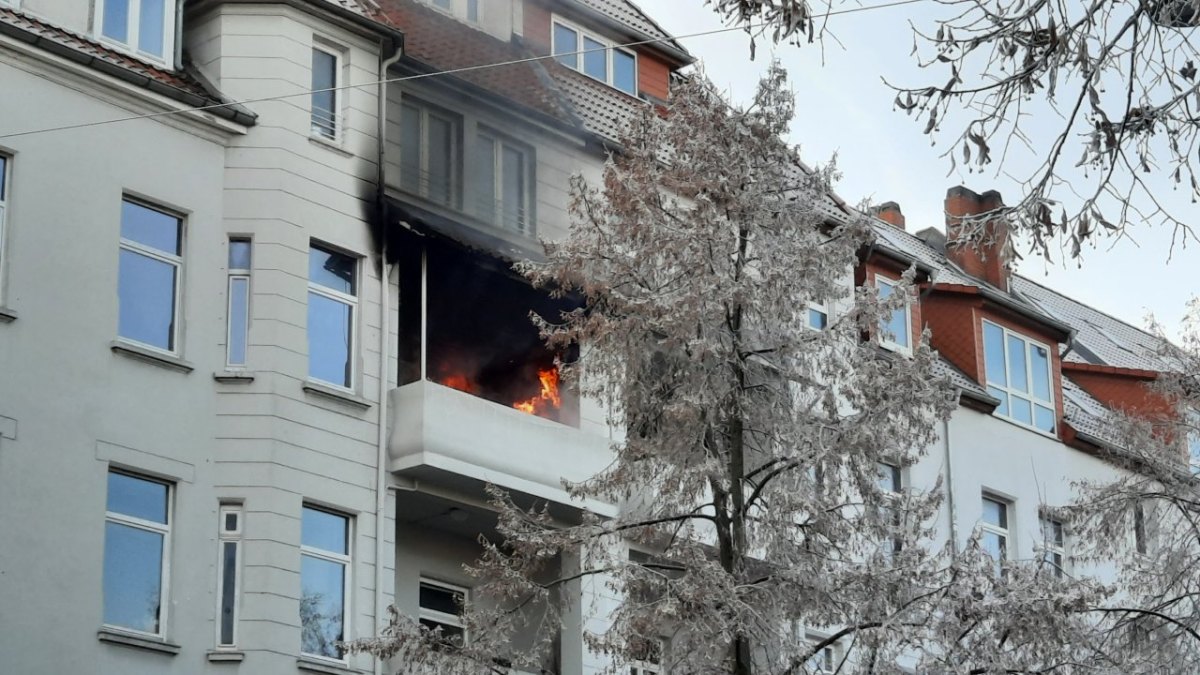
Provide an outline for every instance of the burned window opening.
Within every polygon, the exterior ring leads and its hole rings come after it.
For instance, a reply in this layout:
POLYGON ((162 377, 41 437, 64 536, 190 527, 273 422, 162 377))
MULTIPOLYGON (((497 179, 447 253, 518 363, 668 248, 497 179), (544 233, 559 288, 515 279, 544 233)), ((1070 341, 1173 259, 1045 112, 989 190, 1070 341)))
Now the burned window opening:
POLYGON ((578 396, 561 382, 555 358, 571 363, 577 356, 576 348, 557 354, 547 348, 530 316, 531 311, 549 321, 559 321, 562 312, 576 308, 570 300, 550 298, 546 292, 533 288, 505 267, 506 263, 453 246, 431 243, 424 247, 424 332, 422 336, 421 258, 419 250, 402 255, 400 321, 402 334, 399 363, 401 384, 420 379, 422 346, 424 341, 424 379, 518 410, 569 425, 579 424, 578 396))

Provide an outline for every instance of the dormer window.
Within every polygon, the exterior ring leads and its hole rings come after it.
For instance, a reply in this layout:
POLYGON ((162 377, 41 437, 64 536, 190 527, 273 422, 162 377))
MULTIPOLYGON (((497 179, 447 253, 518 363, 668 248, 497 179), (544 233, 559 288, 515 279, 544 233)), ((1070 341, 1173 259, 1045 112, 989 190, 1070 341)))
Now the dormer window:
POLYGON ((96 15, 96 31, 104 42, 115 44, 146 60, 171 65, 174 49, 175 27, 175 0, 98 0, 96 15))
MULTIPOLYGON (((899 351, 908 352, 911 348, 911 317, 910 308, 907 304, 903 307, 894 310, 880 322, 880 341, 883 346, 899 351)), ((896 282, 876 275, 875 280, 880 300, 885 300, 890 297, 895 290, 896 282)))
POLYGON ((552 38, 553 42, 552 53, 560 63, 633 96, 637 96, 637 58, 635 52, 618 47, 613 42, 556 17, 553 22, 552 38))
POLYGON ((1051 377, 1051 353, 1049 348, 992 322, 983 321, 986 380, 989 393, 1001 401, 994 412, 1017 423, 1053 435, 1056 430, 1056 416, 1051 377))

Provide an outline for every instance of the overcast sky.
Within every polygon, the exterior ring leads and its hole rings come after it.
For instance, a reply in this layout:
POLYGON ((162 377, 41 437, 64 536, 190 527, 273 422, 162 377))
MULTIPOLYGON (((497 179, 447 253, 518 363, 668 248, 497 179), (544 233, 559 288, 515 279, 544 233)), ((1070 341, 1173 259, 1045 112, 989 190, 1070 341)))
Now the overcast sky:
MULTIPOLYGON (((748 36, 737 31, 680 40, 702 62, 710 79, 730 92, 733 101, 746 102, 773 54, 787 69, 799 102, 791 136, 809 163, 824 164, 836 153, 843 177, 836 191, 852 205, 867 197, 874 202, 895 201, 901 205, 910 232, 933 226, 943 230, 943 201, 947 188, 961 184, 977 192, 998 189, 1010 204, 1019 196, 1018 182, 993 170, 983 173, 950 172, 943 145, 932 146, 921 125, 891 106, 895 96, 881 78, 900 84, 926 85, 946 79, 939 70, 935 77, 921 72, 910 55, 913 43, 909 22, 936 30, 936 17, 924 15, 919 4, 865 11, 830 18, 829 25, 837 41, 802 46, 758 44, 757 58, 751 61, 748 36)), ((1200 289, 1200 245, 1171 249, 1172 232, 1164 228, 1134 222, 1129 229, 1132 239, 1101 241, 1095 250, 1086 250, 1081 263, 1056 254, 1052 263, 1028 257, 1017 265, 1020 273, 1140 327, 1151 312, 1174 334, 1188 299, 1200 289)), ((723 28, 720 18, 699 0, 635 0, 647 13, 675 36, 723 28)), ((1184 195, 1174 192, 1166 175, 1150 177, 1161 182, 1160 194, 1182 215, 1200 212, 1184 195)), ((1005 170, 1016 175, 1029 170, 1039 158, 1037 149, 1029 149, 1011 159, 1005 170)), ((1040 130, 1048 140, 1054 120, 1051 111, 1030 128, 1036 148, 1040 130)), ((883 0, 864 0, 863 5, 878 4, 883 0)))

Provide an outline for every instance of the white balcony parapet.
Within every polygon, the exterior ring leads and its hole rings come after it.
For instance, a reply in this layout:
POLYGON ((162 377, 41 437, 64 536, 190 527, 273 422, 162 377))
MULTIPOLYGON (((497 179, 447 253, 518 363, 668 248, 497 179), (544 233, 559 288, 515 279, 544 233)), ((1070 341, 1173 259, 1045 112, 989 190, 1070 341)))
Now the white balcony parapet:
POLYGON ((389 397, 392 421, 389 439, 390 471, 410 475, 454 475, 496 485, 557 503, 585 509, 604 516, 616 516, 616 507, 598 500, 573 500, 562 487, 562 478, 575 483, 593 476, 612 462, 609 438, 525 413, 430 381, 418 381, 392 390, 389 397))

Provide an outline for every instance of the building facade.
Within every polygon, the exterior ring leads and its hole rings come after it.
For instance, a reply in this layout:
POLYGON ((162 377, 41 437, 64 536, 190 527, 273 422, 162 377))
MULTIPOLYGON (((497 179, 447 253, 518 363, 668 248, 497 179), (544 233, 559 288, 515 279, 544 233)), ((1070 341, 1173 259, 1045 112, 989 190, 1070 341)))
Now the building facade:
MULTIPOLYGON (((335 643, 377 634, 391 606, 428 624, 459 631, 453 607, 471 597, 464 566, 479 554, 478 536, 495 529, 484 486, 495 484, 571 523, 583 509, 612 515, 614 504, 572 502, 561 485, 602 469, 622 429, 610 427, 603 404, 558 390, 554 363, 527 317, 563 307, 516 278, 510 263, 540 256, 539 242, 567 232, 571 175, 595 182, 629 117, 668 98, 671 80, 693 57, 651 19, 626 0, 0 0, 0 90, 22 94, 0 97, 0 512, 0 662, 7 673, 254 673, 403 671, 403 665, 341 654, 335 643)), ((1140 403, 1157 369, 1155 338, 953 246, 934 231, 906 232, 898 207, 879 213, 879 245, 865 253, 854 282, 882 287, 915 264, 922 296, 891 323, 889 347, 902 351, 927 327, 963 402, 924 462, 892 473, 895 489, 945 482, 949 497, 938 531, 961 543, 980 527, 1001 557, 1046 555, 1047 530, 1064 566, 1070 566, 1070 534, 1047 508, 1070 501, 1072 480, 1113 475, 1096 450, 1105 447, 1107 410, 1140 403)), ((584 633, 603 630, 609 590, 589 581, 543 662, 550 673, 591 673, 611 665, 585 648, 584 633)), ((946 198, 950 214, 979 213, 994 196, 955 188, 946 198)), ((831 200, 829 218, 845 217, 847 207, 831 200)))

